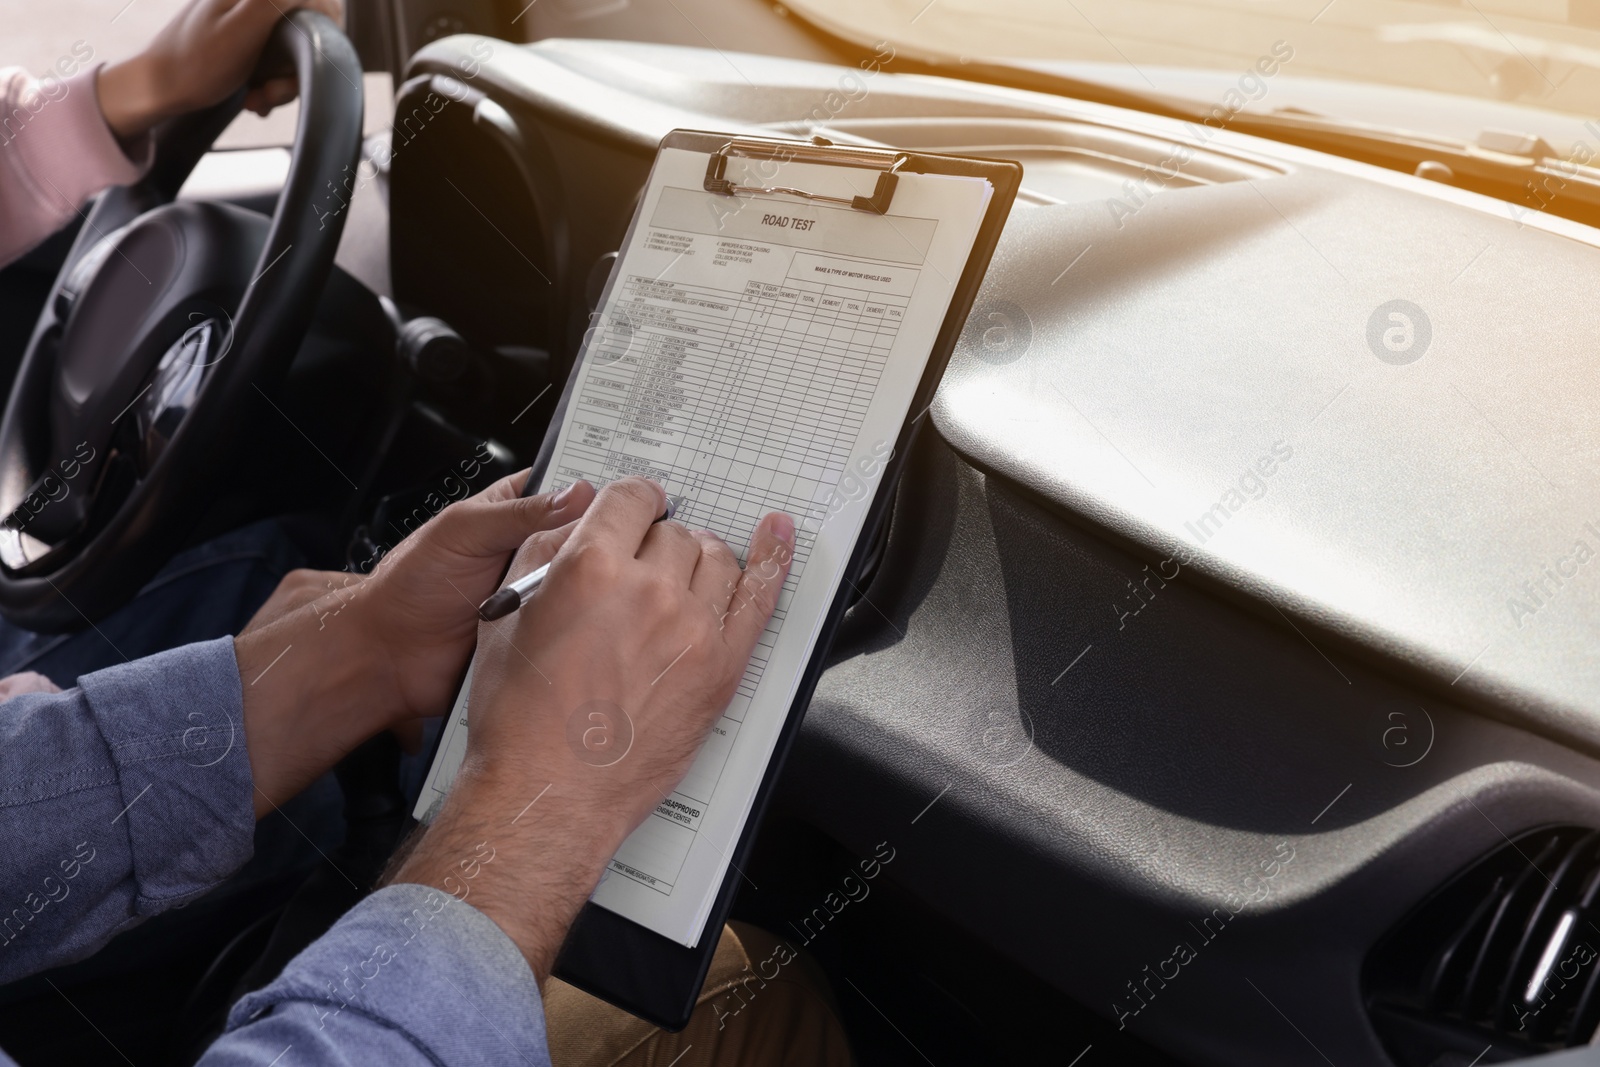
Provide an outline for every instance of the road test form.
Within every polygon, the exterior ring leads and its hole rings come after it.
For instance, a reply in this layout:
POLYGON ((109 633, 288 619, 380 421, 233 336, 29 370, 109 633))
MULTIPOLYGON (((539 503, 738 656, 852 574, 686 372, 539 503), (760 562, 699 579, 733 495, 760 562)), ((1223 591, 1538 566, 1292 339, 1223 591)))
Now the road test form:
MULTIPOLYGON (((742 557, 757 522, 770 511, 786 511, 798 524, 792 570, 739 689, 684 779, 620 848, 591 900, 686 947, 698 944, 782 727, 863 525, 876 479, 909 415, 909 408, 993 191, 984 179, 938 174, 900 174, 889 214, 806 201, 772 186, 870 196, 877 175, 869 170, 807 162, 729 159, 729 178, 767 191, 734 197, 705 191, 708 153, 663 147, 567 391, 552 454, 538 488, 548 492, 584 478, 597 486, 631 474, 656 479, 676 502, 675 521, 716 532, 742 557)), ((441 804, 466 750, 470 672, 450 716, 416 811, 423 821, 441 804)))

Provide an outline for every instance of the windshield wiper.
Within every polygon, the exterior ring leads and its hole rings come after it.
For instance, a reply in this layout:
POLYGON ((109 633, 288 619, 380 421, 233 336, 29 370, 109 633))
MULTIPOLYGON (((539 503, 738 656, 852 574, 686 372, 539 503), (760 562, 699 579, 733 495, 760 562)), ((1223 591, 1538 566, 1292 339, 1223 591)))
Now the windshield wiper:
MULTIPOLYGON (((1304 147, 1423 177, 1506 201, 1516 219, 1523 213, 1540 211, 1600 226, 1600 170, 1590 164, 1596 157, 1585 150, 1581 158, 1559 158, 1542 138, 1488 133, 1477 143, 1375 125, 1302 111, 1280 110, 1260 113, 1236 112, 1220 128, 1304 147)), ((1203 124, 1214 116, 1211 109, 1180 98, 1123 89, 1023 65, 989 62, 949 65, 934 60, 907 60, 920 71, 1091 101, 1203 124)))
MULTIPOLYGON (((1304 147, 1411 174, 1494 197, 1510 205, 1514 219, 1527 212, 1546 212, 1591 225, 1600 225, 1600 170, 1589 165, 1594 156, 1586 151, 1582 158, 1561 159, 1540 137, 1487 134, 1477 143, 1300 111, 1281 110, 1263 113, 1235 112, 1221 128, 1304 147)), ((1162 95, 1138 93, 1022 66, 1000 63, 969 64, 957 68, 980 79, 1017 88, 1085 99, 1204 124, 1214 114, 1210 108, 1162 95)), ((958 70, 931 63, 949 77, 958 70)))
POLYGON ((1595 154, 1581 145, 1570 158, 1560 158, 1546 142, 1535 136, 1486 131, 1476 143, 1301 112, 1274 111, 1259 114, 1237 113, 1225 128, 1336 154, 1493 196, 1524 212, 1544 211, 1593 225, 1600 224, 1600 171, 1590 164, 1595 154))
MULTIPOLYGON (((1588 164, 1600 156, 1561 159, 1539 138, 1486 137, 1475 143, 1352 121, 1304 111, 1281 110, 1261 113, 1235 112, 1221 128, 1304 147, 1419 176, 1506 201, 1515 219, 1528 212, 1545 212, 1600 227, 1600 170, 1588 164)), ((900 51, 883 67, 894 72, 933 75, 1073 98, 1201 124, 1214 117, 1211 107, 1165 94, 1132 90, 1033 66, 989 60, 952 61, 933 54, 913 55, 900 51)), ((795 4, 789 12, 834 49, 848 54, 872 50, 865 44, 845 35, 847 29, 817 22, 795 4)))

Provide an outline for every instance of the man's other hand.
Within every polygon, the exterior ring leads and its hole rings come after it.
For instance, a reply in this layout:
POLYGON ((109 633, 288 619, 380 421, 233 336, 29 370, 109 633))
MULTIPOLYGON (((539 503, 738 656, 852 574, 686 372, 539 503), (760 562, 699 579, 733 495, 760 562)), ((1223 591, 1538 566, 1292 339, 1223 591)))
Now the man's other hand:
POLYGON ((302 789, 363 740, 388 728, 405 735, 419 717, 446 713, 477 633, 477 605, 494 591, 513 551, 542 562, 553 557, 595 497, 593 486, 580 481, 561 494, 520 497, 527 470, 501 480, 478 495, 449 505, 385 557, 372 575, 309 571, 292 571, 234 642, 244 696, 246 744, 257 789, 258 816, 302 789))
MULTIPOLYGON (((681 781, 706 735, 731 700, 787 577, 793 553, 794 522, 783 514, 768 515, 756 529, 744 569, 727 545, 710 533, 692 534, 674 522, 654 522, 667 505, 663 490, 653 482, 630 477, 603 488, 554 559, 548 579, 519 613, 481 627, 470 700, 471 724, 467 757, 441 813, 393 879, 441 886, 484 910, 513 938, 542 980, 568 928, 616 848, 681 781)), ((544 554, 531 545, 518 556, 512 571, 523 574, 543 562, 544 554)))

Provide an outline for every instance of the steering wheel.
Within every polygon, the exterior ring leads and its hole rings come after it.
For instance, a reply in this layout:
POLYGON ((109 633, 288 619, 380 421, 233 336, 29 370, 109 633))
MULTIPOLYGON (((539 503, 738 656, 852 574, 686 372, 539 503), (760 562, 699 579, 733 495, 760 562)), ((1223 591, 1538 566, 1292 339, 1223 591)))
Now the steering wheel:
POLYGON ((18 369, 0 431, 0 615, 33 631, 62 632, 86 626, 127 601, 175 551, 225 474, 247 406, 282 379, 310 323, 342 234, 344 213, 326 190, 349 186, 358 160, 363 118, 362 71, 353 47, 333 22, 315 12, 297 11, 279 24, 267 55, 289 56, 298 75, 300 114, 287 180, 271 218, 223 203, 174 202, 187 175, 241 108, 243 92, 209 109, 168 122, 154 131, 154 166, 137 185, 109 190, 98 199, 59 272, 18 369))

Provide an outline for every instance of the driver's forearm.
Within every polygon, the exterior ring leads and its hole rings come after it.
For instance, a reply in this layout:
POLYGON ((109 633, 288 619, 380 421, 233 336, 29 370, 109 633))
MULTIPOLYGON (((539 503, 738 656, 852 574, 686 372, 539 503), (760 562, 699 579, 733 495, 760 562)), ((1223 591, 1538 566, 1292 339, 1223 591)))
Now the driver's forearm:
POLYGON ((148 56, 143 53, 101 69, 97 88, 97 95, 104 120, 116 137, 125 142, 138 138, 166 119, 182 112, 181 106, 169 102, 156 66, 148 56))
POLYGON ((187 646, 85 676, 77 689, 57 694, 28 694, 0 704, 0 924, 0 983, 89 956, 122 929, 202 895, 238 869, 252 854, 251 775, 242 737, 240 682, 229 638, 187 646))
POLYGON ((132 183, 142 176, 150 161, 148 143, 119 144, 102 115, 96 87, 98 68, 86 69, 62 80, 51 76, 37 81, 18 68, 0 69, 0 267, 15 259, 73 218, 90 196, 110 186, 132 183))

